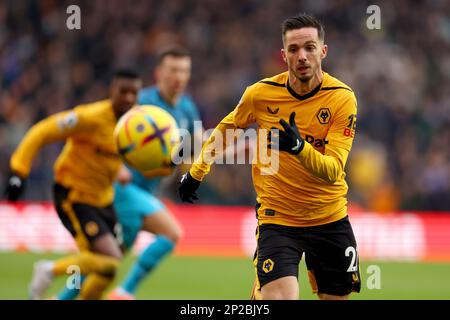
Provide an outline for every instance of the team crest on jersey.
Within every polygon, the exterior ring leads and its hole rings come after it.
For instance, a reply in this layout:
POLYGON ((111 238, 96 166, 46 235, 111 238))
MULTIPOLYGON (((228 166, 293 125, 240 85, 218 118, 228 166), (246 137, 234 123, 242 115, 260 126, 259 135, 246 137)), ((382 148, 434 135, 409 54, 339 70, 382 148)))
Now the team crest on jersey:
POLYGON ((279 110, 279 108, 272 108, 269 106, 267 106, 267 109, 270 114, 277 114, 279 110))
POLYGON ((268 273, 272 271, 274 266, 274 262, 270 259, 266 259, 263 263, 263 266, 262 266, 265 273, 268 273))
POLYGON ((317 114, 317 118, 320 124, 328 124, 330 120, 331 116, 331 112, 330 112, 329 108, 320 108, 317 114))

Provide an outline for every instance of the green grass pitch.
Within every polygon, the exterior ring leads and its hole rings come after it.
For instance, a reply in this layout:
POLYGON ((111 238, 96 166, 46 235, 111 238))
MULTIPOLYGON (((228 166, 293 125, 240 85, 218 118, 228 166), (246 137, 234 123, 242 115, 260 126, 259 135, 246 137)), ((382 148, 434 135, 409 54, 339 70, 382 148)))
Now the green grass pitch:
MULTIPOLYGON (((251 258, 178 257, 172 256, 163 261, 159 266, 143 284, 138 291, 137 299, 155 299, 172 300, 185 299, 189 300, 206 299, 239 299, 248 300, 253 283, 254 275, 251 258)), ((352 295, 352 299, 450 299, 450 264, 416 263, 400 263, 373 261, 361 261, 362 293, 352 295), (381 270, 380 289, 369 289, 367 283, 371 276, 367 271, 370 265, 377 265, 381 270)), ((58 258, 60 255, 21 253, 0 253, 0 299, 27 299, 27 287, 31 277, 32 265, 35 261, 45 258, 58 258)), ((317 299, 311 292, 305 270, 303 261, 300 267, 300 299, 317 299)), ((134 256, 128 256, 122 264, 118 278, 122 279, 133 260, 134 256)), ((55 294, 65 283, 65 278, 59 278, 50 289, 49 295, 55 294)))

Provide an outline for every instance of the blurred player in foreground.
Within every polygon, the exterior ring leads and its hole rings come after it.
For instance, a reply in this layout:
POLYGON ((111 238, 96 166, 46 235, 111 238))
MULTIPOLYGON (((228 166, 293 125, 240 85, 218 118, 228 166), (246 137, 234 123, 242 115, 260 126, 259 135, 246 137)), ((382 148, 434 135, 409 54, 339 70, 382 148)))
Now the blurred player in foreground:
MULTIPOLYGON (((324 30, 322 24, 312 16, 302 14, 286 19, 282 25, 283 48, 281 53, 289 71, 260 81, 248 87, 236 108, 219 123, 212 135, 223 134, 226 129, 245 128, 254 123, 268 131, 269 149, 278 156, 278 169, 269 174, 261 162, 253 163, 253 179, 257 197, 257 248, 254 261, 256 279, 252 299, 299 299, 298 266, 304 252, 311 286, 320 299, 347 299, 351 292, 360 290, 359 266, 355 238, 347 214, 347 188, 344 169, 352 144, 355 131, 357 105, 355 96, 351 88, 322 70, 321 64, 327 53, 327 47, 324 43, 324 30)), ((179 195, 183 201, 191 202, 197 198, 196 192, 202 180, 209 171, 213 160, 208 154, 223 147, 214 142, 220 140, 210 138, 204 146, 201 154, 191 168, 180 180, 179 195)))
POLYGON ((138 75, 131 71, 123 70, 115 74, 110 85, 110 99, 78 106, 71 110, 58 113, 47 118, 34 125, 28 132, 11 157, 10 165, 12 173, 6 188, 6 196, 11 201, 16 201, 24 189, 26 179, 29 174, 34 157, 43 146, 58 141, 67 141, 54 166, 55 182, 53 188, 55 208, 62 223, 74 238, 80 251, 78 254, 55 261, 40 261, 35 264, 33 276, 29 289, 30 299, 41 299, 55 276, 65 275, 70 266, 78 266, 82 275, 86 276, 80 292, 81 299, 100 299, 104 291, 113 280, 122 256, 121 247, 121 229, 112 205, 114 193, 113 183, 118 173, 121 163, 113 138, 114 129, 119 118, 135 104, 142 83, 138 75))
MULTIPOLYGON (((167 167, 144 173, 130 168, 122 167, 115 188, 116 193, 114 203, 118 216, 119 222, 123 225, 124 244, 128 250, 132 247, 140 230, 146 231, 155 235, 155 241, 143 250, 121 284, 107 296, 110 300, 130 300, 135 299, 135 294, 139 285, 158 264, 164 258, 172 251, 181 235, 181 228, 176 220, 162 202, 152 193, 156 192, 162 177, 172 173, 174 167, 167 167)), ((169 112, 176 120, 179 127, 186 129, 194 136, 201 138, 194 130, 193 122, 200 119, 194 102, 184 93, 191 74, 191 58, 189 52, 182 48, 172 48, 161 53, 158 59, 158 64, 155 71, 156 85, 140 91, 138 101, 140 105, 156 105, 169 112)), ((67 288, 56 297, 62 300, 74 299, 79 292, 67 288)))

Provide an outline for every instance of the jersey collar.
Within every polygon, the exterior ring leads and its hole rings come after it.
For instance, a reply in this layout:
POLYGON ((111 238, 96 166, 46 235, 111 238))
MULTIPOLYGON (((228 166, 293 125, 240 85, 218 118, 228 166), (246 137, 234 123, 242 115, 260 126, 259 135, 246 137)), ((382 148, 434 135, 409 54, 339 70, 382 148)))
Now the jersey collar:
POLYGON ((323 78, 321 83, 310 92, 304 95, 300 95, 294 91, 295 90, 291 88, 289 84, 289 77, 287 77, 286 83, 286 87, 288 91, 291 95, 299 100, 303 101, 307 99, 312 97, 319 92, 325 79, 326 75, 326 73, 322 72, 323 74, 323 78))

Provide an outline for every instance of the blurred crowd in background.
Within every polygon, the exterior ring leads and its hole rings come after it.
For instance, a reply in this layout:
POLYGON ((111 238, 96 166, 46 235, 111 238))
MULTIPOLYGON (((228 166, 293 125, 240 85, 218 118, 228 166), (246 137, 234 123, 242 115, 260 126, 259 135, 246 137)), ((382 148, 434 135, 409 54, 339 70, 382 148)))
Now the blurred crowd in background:
MULTIPOLYGON (((358 118, 356 139, 346 168, 350 202, 356 207, 380 211, 411 210, 450 210, 450 1, 445 0, 380 2, 381 16, 381 30, 369 30, 366 25, 368 6, 377 2, 342 0, 337 1, 243 0, 225 3, 221 0, 150 0, 66 1, 48 0, 24 1, 2 0, 0 6, 0 181, 3 186, 8 174, 8 162, 12 151, 32 124, 53 113, 84 103, 105 98, 111 73, 119 67, 133 67, 141 71, 146 86, 153 84, 153 70, 159 49, 178 44, 186 47, 192 52, 193 68, 189 92, 198 105, 205 128, 212 128, 233 109, 247 85, 287 70, 280 56, 281 40, 280 25, 284 18, 303 11, 314 14, 324 22, 329 53, 323 69, 353 87, 358 99, 358 118), (68 30, 66 26, 66 7, 75 3, 81 7, 81 30, 68 30)), ((201 203, 253 205, 255 201, 250 165, 216 165, 212 170, 200 192, 201 203)), ((62 144, 46 146, 34 163, 25 199, 44 200, 51 198, 52 166, 62 144)), ((175 187, 165 191, 164 195, 176 201, 175 187)))

